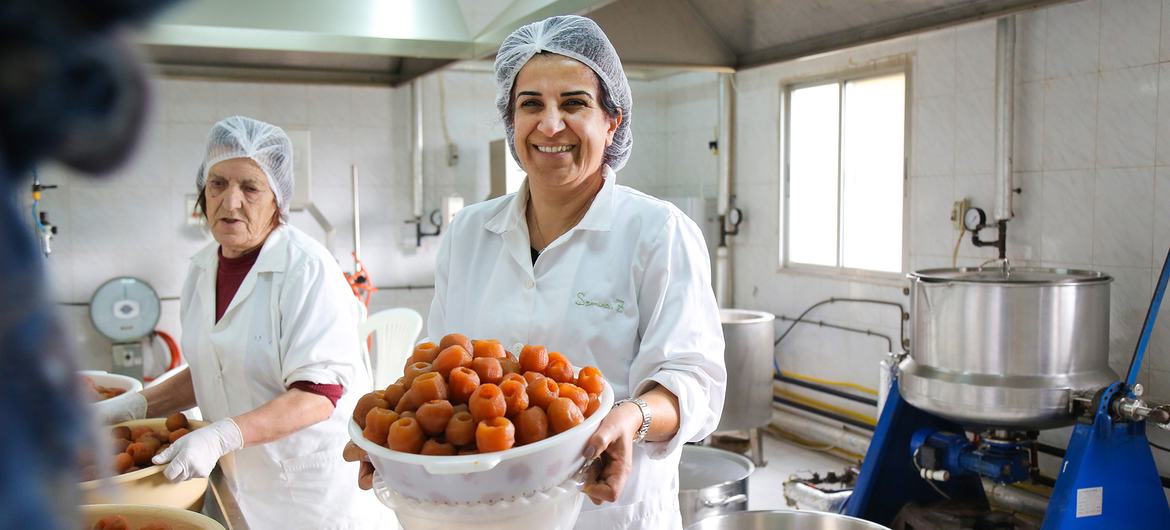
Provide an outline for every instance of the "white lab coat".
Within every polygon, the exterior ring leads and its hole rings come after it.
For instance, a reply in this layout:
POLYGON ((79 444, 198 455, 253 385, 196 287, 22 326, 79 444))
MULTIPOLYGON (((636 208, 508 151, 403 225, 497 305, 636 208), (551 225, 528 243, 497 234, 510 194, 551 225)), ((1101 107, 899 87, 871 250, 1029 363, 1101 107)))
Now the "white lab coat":
POLYGON ((670 441, 635 445, 632 473, 618 502, 597 507, 586 501, 576 529, 681 529, 678 501, 678 463, 683 443, 702 439, 715 429, 723 406, 726 377, 722 328, 710 282, 709 259, 702 235, 695 224, 672 205, 616 183, 614 173, 605 167, 605 184, 579 224, 548 246, 533 265, 525 216, 528 193, 526 181, 519 192, 462 209, 446 233, 437 258, 435 291, 428 322, 428 333, 433 339, 455 331, 476 338, 498 338, 504 343, 541 344, 565 354, 575 366, 592 365, 599 367, 619 399, 645 392, 655 381, 678 396, 681 417, 678 434, 670 441))
POLYGON ((338 265, 323 247, 295 227, 285 225, 273 230, 219 323, 215 321, 215 285, 219 245, 213 242, 193 257, 181 298, 182 348, 190 366, 197 403, 206 419, 212 421, 252 411, 286 392, 289 384, 298 381, 343 385, 346 390, 330 418, 277 441, 241 449, 221 459, 220 464, 251 529, 328 529, 375 528, 377 519, 384 515, 373 496, 359 491, 356 484, 357 464, 344 462, 340 454, 348 439, 347 421, 358 397, 370 390, 371 381, 357 336, 358 307, 338 265))

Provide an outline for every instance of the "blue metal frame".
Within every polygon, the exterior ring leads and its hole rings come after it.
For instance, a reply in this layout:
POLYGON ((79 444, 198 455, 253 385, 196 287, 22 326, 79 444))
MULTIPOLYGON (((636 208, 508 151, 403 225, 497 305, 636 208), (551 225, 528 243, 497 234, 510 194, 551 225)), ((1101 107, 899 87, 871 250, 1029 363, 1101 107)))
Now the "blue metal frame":
MULTIPOLYGON (((929 504, 943 499, 919 474, 912 459, 911 439, 916 431, 922 428, 933 428, 941 431, 964 432, 959 425, 917 409, 902 398, 894 379, 871 443, 864 458, 857 485, 843 509, 843 513, 889 526, 902 508, 909 503, 929 504)), ((986 499, 980 478, 976 476, 963 476, 941 483, 933 483, 944 493, 952 498, 976 499, 986 503, 986 499)))
POLYGON ((1170 507, 1167 503, 1145 433, 1145 422, 1114 423, 1107 411, 1111 398, 1122 389, 1121 383, 1114 383, 1103 393, 1093 424, 1079 423, 1074 428, 1055 488, 1051 497, 1042 530, 1095 530, 1107 528, 1134 530, 1170 528, 1170 507), (1100 509, 1093 505, 1099 501, 1100 509))

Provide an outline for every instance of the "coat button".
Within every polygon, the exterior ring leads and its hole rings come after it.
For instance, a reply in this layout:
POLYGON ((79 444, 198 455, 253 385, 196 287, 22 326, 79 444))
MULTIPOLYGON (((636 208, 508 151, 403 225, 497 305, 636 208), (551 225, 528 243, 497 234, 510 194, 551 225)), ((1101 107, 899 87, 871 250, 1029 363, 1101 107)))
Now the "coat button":
POLYGON ((533 279, 530 278, 526 280, 525 287, 527 289, 531 289, 533 288, 535 284, 533 279))

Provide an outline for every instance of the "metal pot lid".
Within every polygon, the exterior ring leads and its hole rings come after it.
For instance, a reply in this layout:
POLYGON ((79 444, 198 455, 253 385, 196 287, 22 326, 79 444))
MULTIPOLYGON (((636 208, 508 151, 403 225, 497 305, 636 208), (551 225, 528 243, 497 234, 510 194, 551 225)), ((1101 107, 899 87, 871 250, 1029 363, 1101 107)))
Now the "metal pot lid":
POLYGON ((745 479, 754 472, 754 464, 747 458, 739 454, 719 449, 690 445, 684 445, 680 459, 679 468, 679 490, 698 490, 740 481, 745 479))
POLYGON ((989 284, 1065 285, 1076 284, 1109 283, 1113 278, 1102 272, 1085 270, 1053 268, 1013 267, 1005 271, 999 267, 975 268, 954 268, 927 269, 913 272, 908 275, 910 279, 926 282, 963 282, 989 284))

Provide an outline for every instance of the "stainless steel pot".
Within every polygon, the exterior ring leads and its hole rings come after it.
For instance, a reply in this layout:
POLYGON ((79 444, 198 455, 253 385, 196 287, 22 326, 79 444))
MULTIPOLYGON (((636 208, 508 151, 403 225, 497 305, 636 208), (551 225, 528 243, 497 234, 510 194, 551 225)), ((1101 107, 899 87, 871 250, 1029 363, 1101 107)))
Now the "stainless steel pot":
POLYGON ((1071 393, 1077 390, 1096 390, 1118 379, 1108 365, 1110 277, 1100 272, 1058 269, 1022 268, 980 270, 961 268, 924 270, 912 273, 912 343, 910 355, 900 363, 899 388, 903 397, 912 405, 972 428, 1016 428, 1043 429, 1072 424, 1071 393))
POLYGON ((836 514, 819 512, 776 510, 774 511, 751 511, 717 516, 705 519, 687 528, 687 530, 889 530, 889 528, 872 522, 836 514))
POLYGON ((736 309, 721 309, 720 313, 725 343, 725 364, 727 372, 727 379, 725 403, 717 430, 748 430, 768 424, 771 420, 772 386, 774 339, 774 315, 765 312, 736 309))
POLYGON ((747 509, 748 492, 747 487, 748 478, 755 470, 753 463, 744 456, 724 450, 707 447, 684 445, 679 464, 679 503, 684 527, 706 517, 747 509))

